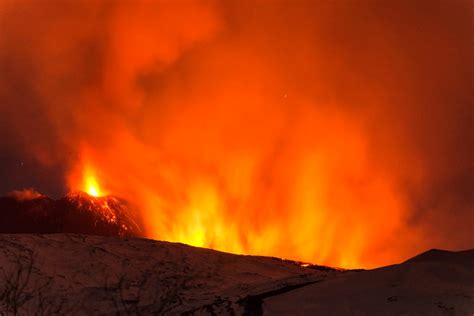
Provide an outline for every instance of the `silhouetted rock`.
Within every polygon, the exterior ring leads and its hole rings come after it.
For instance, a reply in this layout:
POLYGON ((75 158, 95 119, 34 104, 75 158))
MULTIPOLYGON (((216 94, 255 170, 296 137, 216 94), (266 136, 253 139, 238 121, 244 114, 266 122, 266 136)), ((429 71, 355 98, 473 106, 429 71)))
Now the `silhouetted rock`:
POLYGON ((350 271, 340 274, 336 278, 328 279, 323 282, 317 282, 276 296, 263 298, 261 304, 263 313, 270 315, 441 315, 472 315, 474 311, 474 249, 462 251, 449 251, 433 249, 418 255, 402 263, 376 269, 357 272, 350 271))
POLYGON ((406 261, 405 263, 428 262, 436 262, 457 263, 461 263, 468 264, 472 267, 474 267, 474 251, 470 250, 464 251, 459 251, 455 252, 451 251, 436 249, 432 249, 416 256, 406 261))
POLYGON ((40 195, 25 199, 15 195, 0 197, 0 233, 76 233, 107 236, 139 236, 143 235, 138 217, 130 209, 126 202, 111 196, 99 197, 94 197, 79 191, 71 193, 60 199, 56 200, 40 195))

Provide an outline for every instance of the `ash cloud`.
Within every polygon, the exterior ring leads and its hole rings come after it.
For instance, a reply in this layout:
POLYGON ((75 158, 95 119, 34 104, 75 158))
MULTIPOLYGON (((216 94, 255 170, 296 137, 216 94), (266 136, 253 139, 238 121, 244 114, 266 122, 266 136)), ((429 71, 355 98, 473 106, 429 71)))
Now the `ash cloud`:
POLYGON ((55 1, 45 3, 4 1, 0 5, 0 144, 3 179, 19 179, 2 181, 0 189, 7 191, 32 186, 43 193, 65 191, 82 160, 93 161, 110 190, 137 200, 153 224, 148 228, 152 237, 173 239, 194 234, 186 224, 193 217, 192 227, 214 224, 215 230, 202 237, 208 245, 229 251, 280 254, 320 263, 373 265, 390 263, 432 247, 456 249, 472 247, 473 200, 472 33, 470 1, 392 1, 388 2, 358 1, 326 2, 311 1, 259 3, 196 1, 183 3, 138 1, 55 1), (245 227, 231 236, 242 241, 233 248, 222 244, 216 232, 222 227, 245 227), (325 245, 316 245, 312 251, 297 248, 315 232, 325 245), (282 247, 285 234, 301 230, 301 234, 282 247), (194 203, 210 210, 204 217, 196 217, 194 203), (27 156, 30 168, 9 168, 27 156), (43 177, 45 170, 56 170, 52 177, 43 177), (303 227, 297 217, 314 224, 303 227))

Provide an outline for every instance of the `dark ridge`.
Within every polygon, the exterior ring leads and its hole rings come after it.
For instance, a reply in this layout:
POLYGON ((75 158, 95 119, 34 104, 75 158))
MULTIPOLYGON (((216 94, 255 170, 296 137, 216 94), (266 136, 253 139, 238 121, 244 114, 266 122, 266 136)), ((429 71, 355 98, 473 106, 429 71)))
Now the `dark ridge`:
POLYGON ((439 262, 462 263, 466 263, 466 262, 474 264, 474 249, 472 249, 461 251, 450 251, 438 249, 431 249, 416 256, 404 262, 405 263, 428 262, 439 262))
POLYGON ((336 271, 340 272, 342 271, 346 271, 346 269, 330 267, 321 265, 313 264, 305 262, 298 261, 286 259, 282 259, 274 257, 275 259, 280 261, 281 260, 285 262, 309 269, 326 272, 332 272, 336 271))
POLYGON ((40 196, 29 199, 19 199, 14 196, 0 197, 0 232, 5 234, 18 233, 50 234, 55 233, 73 233, 93 235, 126 237, 127 236, 143 236, 140 221, 130 209, 126 202, 111 196, 99 197, 93 197, 81 191, 69 194, 57 201, 44 196, 40 196))

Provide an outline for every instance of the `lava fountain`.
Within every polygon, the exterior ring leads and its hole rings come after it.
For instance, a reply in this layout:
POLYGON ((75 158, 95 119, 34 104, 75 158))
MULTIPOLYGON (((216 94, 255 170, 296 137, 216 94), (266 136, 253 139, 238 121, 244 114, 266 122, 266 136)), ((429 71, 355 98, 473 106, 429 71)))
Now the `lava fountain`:
POLYGON ((84 178, 85 188, 84 186, 84 191, 90 195, 95 197, 99 197, 103 195, 100 189, 97 181, 93 174, 91 174, 89 170, 85 174, 84 178))
POLYGON ((371 267, 390 264, 432 247, 453 249, 472 246, 472 205, 466 188, 472 187, 472 154, 466 135, 473 135, 470 106, 472 74, 466 65, 472 62, 469 9, 459 1, 444 1, 423 10, 407 1, 395 1, 389 6, 377 1, 299 1, 293 5, 286 1, 171 1, 4 1, 0 1, 0 128, 4 136, 0 148, 15 148, 19 157, 32 157, 37 164, 55 170, 63 170, 70 191, 82 190, 99 200, 110 195, 127 200, 142 219, 146 237, 174 241, 236 253, 266 255, 341 267, 371 267))

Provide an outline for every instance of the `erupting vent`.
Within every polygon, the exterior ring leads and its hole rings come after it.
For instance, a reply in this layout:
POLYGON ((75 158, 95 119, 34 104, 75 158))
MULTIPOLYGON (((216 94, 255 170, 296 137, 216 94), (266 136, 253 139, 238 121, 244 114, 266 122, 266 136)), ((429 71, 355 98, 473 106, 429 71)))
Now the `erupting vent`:
MULTIPOLYGON (((55 202, 42 197, 28 202, 6 201, 18 209, 28 208, 27 214, 46 218, 51 231, 76 231, 123 235, 139 233, 150 239, 177 242, 239 254, 271 256, 346 268, 368 268, 391 264, 434 245, 451 249, 472 247, 473 199, 473 125, 472 0, 377 1, 373 0, 276 0, 272 1, 218 0, 0 0, 0 178, 0 192, 31 186, 55 196, 61 192, 85 191, 89 196, 75 193, 55 202), (39 214, 48 208, 59 217, 39 214), (121 198, 131 204, 124 207, 121 198)), ((0 214, 6 230, 12 220, 0 214)))
POLYGON ((99 197, 94 197, 84 192, 79 191, 69 194, 58 200, 53 200, 47 197, 43 196, 20 200, 14 196, 0 197, 0 233, 75 233, 110 236, 139 236, 143 234, 137 217, 131 211, 128 205, 123 201, 111 196, 99 197))

